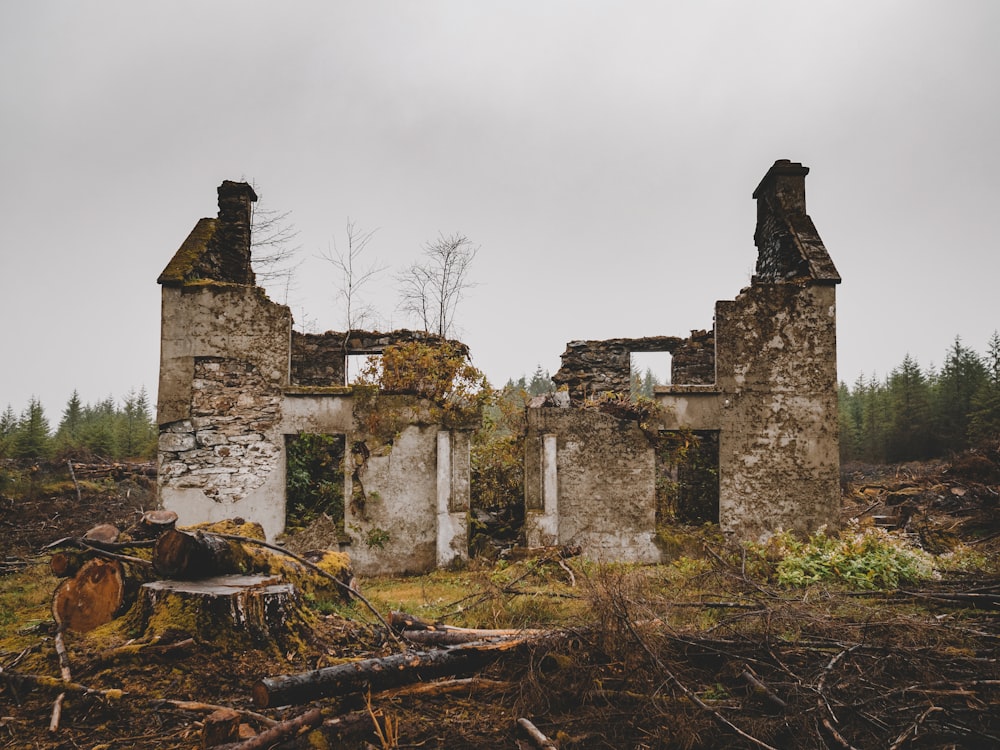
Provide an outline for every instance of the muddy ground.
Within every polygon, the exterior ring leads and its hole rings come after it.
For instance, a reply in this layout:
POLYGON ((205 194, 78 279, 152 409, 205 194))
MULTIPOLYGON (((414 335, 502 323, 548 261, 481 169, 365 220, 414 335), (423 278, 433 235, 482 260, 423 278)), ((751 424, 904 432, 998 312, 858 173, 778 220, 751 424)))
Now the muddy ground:
MULTIPOLYGON (((705 529, 676 531, 686 539, 679 563, 655 568, 597 567, 577 559, 486 565, 456 574, 480 608, 463 612, 463 624, 497 626, 517 608, 519 625, 536 624, 552 633, 473 673, 435 684, 435 693, 406 688, 317 699, 298 706, 255 708, 250 691, 260 677, 302 672, 354 658, 391 655, 402 648, 361 605, 315 604, 311 639, 299 647, 252 644, 227 648, 184 631, 173 635, 176 650, 132 652, 120 647, 138 634, 116 625, 85 636, 67 634, 66 642, 73 683, 62 704, 58 731, 49 731, 61 673, 46 603, 58 581, 49 575, 42 545, 108 521, 126 527, 153 503, 152 479, 142 473, 53 481, 42 468, 29 480, 0 487, 0 637, 0 748, 200 748, 206 719, 217 706, 236 710, 246 736, 319 708, 319 722, 268 747, 395 747, 504 748, 533 747, 516 722, 527 717, 561 748, 859 747, 927 748, 1000 746, 1000 581, 996 564, 1000 543, 1000 451, 993 449, 934 463, 887 467, 844 467, 844 520, 895 528, 937 555, 958 548, 979 567, 944 571, 940 578, 888 591, 858 592, 827 585, 791 591, 776 585, 764 569, 705 529)), ((374 602, 385 614, 416 582, 361 582, 362 589, 384 592, 374 602)), ((445 573, 418 580, 425 604, 445 573)))

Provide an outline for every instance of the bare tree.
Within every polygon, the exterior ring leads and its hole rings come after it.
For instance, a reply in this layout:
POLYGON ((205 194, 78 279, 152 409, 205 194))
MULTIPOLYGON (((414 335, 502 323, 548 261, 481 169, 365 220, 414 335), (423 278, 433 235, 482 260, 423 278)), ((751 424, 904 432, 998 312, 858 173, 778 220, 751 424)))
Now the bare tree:
POLYGON ((466 290, 474 286, 468 279, 468 271, 479 249, 464 235, 456 233, 448 236, 440 235, 437 240, 426 244, 424 248, 424 260, 414 264, 397 276, 401 296, 400 309, 416 317, 422 324, 425 331, 434 332, 443 337, 452 335, 456 310, 466 290))
POLYGON ((333 265, 340 277, 337 296, 343 300, 345 316, 344 321, 346 332, 363 326, 374 317, 375 311, 373 307, 362 302, 358 296, 361 289, 386 268, 375 259, 369 266, 363 266, 361 259, 377 230, 362 231, 357 228, 354 222, 348 219, 346 226, 346 247, 342 250, 335 245, 319 256, 333 265))
POLYGON ((281 298, 283 304, 287 304, 290 293, 294 287, 294 273, 303 260, 296 258, 302 246, 295 242, 299 233, 290 219, 291 211, 282 212, 261 207, 258 203, 254 203, 252 212, 251 225, 251 263, 259 284, 281 298), (283 290, 281 295, 276 294, 277 290, 283 290))

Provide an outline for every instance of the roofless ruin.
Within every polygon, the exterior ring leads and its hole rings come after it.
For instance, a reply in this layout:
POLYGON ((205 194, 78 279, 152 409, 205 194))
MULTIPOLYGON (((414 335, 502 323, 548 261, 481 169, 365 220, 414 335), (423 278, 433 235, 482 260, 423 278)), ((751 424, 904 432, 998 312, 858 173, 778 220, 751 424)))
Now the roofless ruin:
MULTIPOLYGON (((655 562, 664 556, 655 531, 666 502, 681 513, 716 521, 735 538, 755 538, 779 528, 808 532, 837 525, 839 502, 835 291, 840 278, 806 210, 804 165, 779 159, 757 185, 756 273, 735 299, 716 302, 713 327, 689 335, 569 342, 555 377, 565 393, 528 408, 525 460, 524 537, 529 546, 573 544, 595 559, 655 562), (655 406, 639 420, 606 396, 628 397, 632 352, 670 352, 672 382, 655 390, 655 406)), ((413 396, 387 395, 380 401, 391 413, 391 431, 373 425, 355 391, 346 382, 346 358, 407 341, 442 342, 429 334, 414 331, 297 333, 288 307, 271 302, 256 284, 250 261, 251 205, 257 198, 249 184, 226 181, 218 188, 219 216, 199 220, 159 277, 162 293, 158 476, 159 501, 187 524, 240 517, 261 523, 270 539, 284 531, 289 448, 300 435, 322 435, 332 447, 329 472, 344 497, 342 527, 328 543, 349 547, 356 571, 369 574, 425 571, 469 556, 470 440, 477 421, 443 423, 427 403, 413 396)))

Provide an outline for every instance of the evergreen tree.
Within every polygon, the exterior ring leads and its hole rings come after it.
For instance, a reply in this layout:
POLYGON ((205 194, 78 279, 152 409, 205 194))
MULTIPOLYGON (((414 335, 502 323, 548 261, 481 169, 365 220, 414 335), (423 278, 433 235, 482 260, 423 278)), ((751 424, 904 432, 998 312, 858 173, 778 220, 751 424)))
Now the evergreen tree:
POLYGON ((972 399, 987 378, 986 368, 978 355, 972 350, 962 345, 960 337, 956 337, 955 341, 946 358, 936 385, 936 413, 937 431, 942 442, 942 449, 948 452, 958 451, 968 446, 969 442, 970 413, 972 409, 972 399))
POLYGON ((27 408, 21 414, 15 435, 14 450, 14 457, 28 459, 44 459, 50 454, 50 428, 41 403, 38 399, 32 397, 27 408))
POLYGON ((18 422, 17 417, 11 405, 9 403, 0 417, 0 458, 6 458, 11 456, 13 452, 15 438, 18 422))
POLYGON ((550 377, 548 371, 542 369, 539 363, 526 389, 531 396, 541 395, 555 391, 555 386, 550 377))
POLYGON ((987 375, 973 396, 970 403, 969 436, 974 442, 982 442, 1000 437, 1000 332, 995 330, 989 342, 984 364, 987 375))
POLYGON ((880 462, 885 460, 886 452, 887 405, 886 390, 873 373, 868 381, 861 396, 862 402, 861 410, 862 414, 861 453, 866 460, 880 462))
POLYGON ((109 396, 95 405, 87 405, 83 411, 82 440, 83 444, 91 453, 100 458, 111 459, 117 456, 116 423, 116 409, 113 397, 109 396))
POLYGON ((83 407, 77 392, 75 388, 63 412, 63 416, 57 429, 54 441, 56 450, 61 453, 68 452, 73 452, 79 449, 82 443, 83 407))
POLYGON ((901 365, 892 371, 888 381, 888 412, 889 421, 886 439, 886 458, 891 461, 903 461, 927 458, 935 454, 932 425, 930 393, 927 382, 916 360, 907 353, 901 365))

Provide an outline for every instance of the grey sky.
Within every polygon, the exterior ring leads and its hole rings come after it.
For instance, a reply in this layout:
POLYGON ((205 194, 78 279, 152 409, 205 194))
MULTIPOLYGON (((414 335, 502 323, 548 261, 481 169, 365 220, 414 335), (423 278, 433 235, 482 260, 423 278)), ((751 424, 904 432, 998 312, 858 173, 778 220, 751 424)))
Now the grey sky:
MULTIPOLYGON (((460 335, 495 385, 541 366, 554 373, 567 340, 686 333, 711 326, 715 300, 733 298, 747 282, 755 259, 753 187, 776 158, 806 163, 808 208, 844 280, 838 292, 840 378, 852 382, 860 372, 885 374, 909 352, 924 366, 939 362, 956 334, 980 353, 1000 321, 995 217, 1000 198, 999 2, 953 2, 544 2, 75 2, 31 1, 0 4, 0 212, 0 405, 21 410, 33 394, 42 399, 53 426, 74 387, 86 403, 144 385, 154 397, 158 367, 159 273, 199 218, 215 215, 215 188, 225 178, 254 182, 265 207, 291 211, 305 259, 288 299, 296 319, 319 331, 344 326, 332 267, 315 257, 343 238, 347 218, 376 233, 369 255, 400 271, 439 233, 462 232, 482 247, 471 273, 478 285, 459 309, 460 335)), ((403 327, 390 270, 364 298, 380 310, 384 327, 403 327)))

